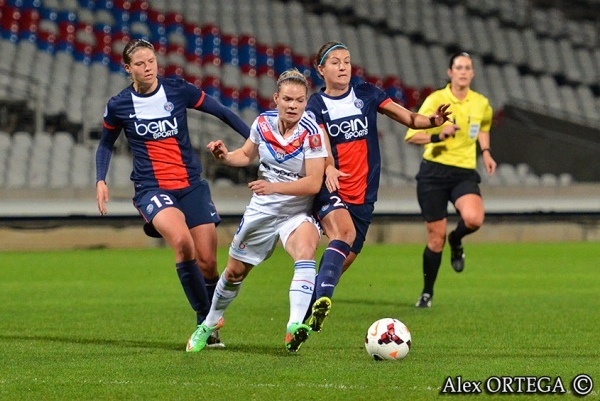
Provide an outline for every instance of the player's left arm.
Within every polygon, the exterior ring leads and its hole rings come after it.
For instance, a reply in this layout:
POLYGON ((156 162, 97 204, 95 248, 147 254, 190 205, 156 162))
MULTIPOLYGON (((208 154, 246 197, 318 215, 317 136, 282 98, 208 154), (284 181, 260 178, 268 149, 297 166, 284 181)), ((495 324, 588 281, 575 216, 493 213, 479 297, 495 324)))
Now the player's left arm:
POLYGON ((228 108, 223 105, 214 98, 202 91, 202 97, 195 109, 202 111, 215 116, 224 122, 246 139, 249 138, 250 128, 238 115, 228 108))
POLYGON ((396 121, 412 129, 426 129, 440 126, 445 122, 449 120, 449 116, 452 112, 448 110, 450 104, 442 104, 438 106, 434 113, 429 116, 413 112, 393 101, 389 100, 381 105, 379 109, 382 113, 396 121))

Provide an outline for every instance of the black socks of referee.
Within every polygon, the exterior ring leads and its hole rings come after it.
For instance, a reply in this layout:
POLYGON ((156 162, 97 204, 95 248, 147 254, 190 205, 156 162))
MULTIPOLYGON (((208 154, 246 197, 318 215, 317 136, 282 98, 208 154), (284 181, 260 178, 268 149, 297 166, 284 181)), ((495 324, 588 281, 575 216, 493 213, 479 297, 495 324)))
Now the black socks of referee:
POLYGON ((474 229, 471 229, 466 226, 462 217, 458 222, 457 226, 454 231, 452 231, 450 236, 448 237, 452 239, 452 245, 457 246, 461 245, 462 239, 466 236, 478 230, 478 228, 474 229))
POLYGON ((426 245, 423 255, 423 271, 424 285, 422 293, 429 293, 433 298, 433 292, 434 286, 438 273, 441 263, 442 256, 442 252, 432 252, 426 245))

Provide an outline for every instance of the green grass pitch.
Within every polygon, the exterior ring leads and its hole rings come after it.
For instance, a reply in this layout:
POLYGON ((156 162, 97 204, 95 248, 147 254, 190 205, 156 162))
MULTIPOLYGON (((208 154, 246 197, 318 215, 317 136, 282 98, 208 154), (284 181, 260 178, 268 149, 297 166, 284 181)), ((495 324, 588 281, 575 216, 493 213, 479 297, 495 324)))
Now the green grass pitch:
MULTIPOLYGON (((195 327, 194 319, 176 276, 170 249, 124 250, 91 250, 0 254, 0 400, 429 400, 438 397, 448 377, 485 382, 490 376, 546 376, 561 381, 568 392, 572 378, 584 372, 596 382, 589 399, 598 399, 600 388, 600 296, 600 247, 598 243, 522 244, 467 244, 466 270, 458 275, 450 267, 446 249, 431 310, 418 310, 413 306, 421 290, 421 245, 369 245, 342 279, 334 295, 332 312, 321 333, 313 333, 297 354, 288 354, 283 346, 292 262, 279 247, 273 257, 252 272, 225 316, 227 322, 221 332, 226 349, 208 349, 196 354, 184 353, 185 343, 195 327), (413 347, 404 361, 371 361, 364 348, 364 335, 371 322, 383 317, 395 317, 404 322, 412 331, 413 347)), ((481 399, 536 399, 542 395, 505 395, 483 392, 481 399)), ((224 269, 227 248, 219 248, 219 270, 224 269)), ((559 397, 575 398, 570 393, 559 397)))

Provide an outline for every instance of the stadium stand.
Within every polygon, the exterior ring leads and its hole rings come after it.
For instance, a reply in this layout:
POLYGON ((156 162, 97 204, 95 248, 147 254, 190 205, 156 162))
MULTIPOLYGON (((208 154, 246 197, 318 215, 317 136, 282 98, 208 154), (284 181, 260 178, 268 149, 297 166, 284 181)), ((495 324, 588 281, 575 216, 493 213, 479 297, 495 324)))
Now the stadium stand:
MULTIPOLYGON (((414 110, 428 93, 444 84, 447 55, 461 48, 472 53, 478 74, 474 86, 489 97, 500 121, 504 106, 514 101, 545 108, 552 114, 561 109, 597 128, 600 105, 600 36, 598 28, 598 0, 580 0, 563 9, 561 1, 494 0, 377 0, 361 2, 342 0, 281 1, 267 0, 240 2, 232 0, 0 0, 0 108, 5 109, 10 102, 25 101, 27 106, 21 113, 31 115, 16 122, 0 115, 0 188, 84 188, 93 186, 93 153, 106 100, 129 83, 121 65, 120 51, 130 38, 149 38, 157 50, 162 75, 184 77, 236 111, 250 124, 258 112, 271 107, 276 75, 292 65, 302 70, 316 91, 322 83, 311 63, 312 53, 327 40, 340 39, 352 49, 355 80, 368 80, 378 84, 399 102, 414 110)), ((401 187, 413 181, 421 151, 402 143, 403 131, 382 121, 383 184, 401 187)), ((498 177, 484 178, 489 185, 569 185, 574 177, 534 171, 524 167, 501 164, 498 177)), ((206 142, 229 132, 213 117, 190 113, 190 124, 197 129, 193 141, 200 151, 206 142)), ((125 148, 117 155, 110 170, 113 185, 126 186, 130 162, 125 148)), ((222 183, 240 178, 219 176, 222 183)))

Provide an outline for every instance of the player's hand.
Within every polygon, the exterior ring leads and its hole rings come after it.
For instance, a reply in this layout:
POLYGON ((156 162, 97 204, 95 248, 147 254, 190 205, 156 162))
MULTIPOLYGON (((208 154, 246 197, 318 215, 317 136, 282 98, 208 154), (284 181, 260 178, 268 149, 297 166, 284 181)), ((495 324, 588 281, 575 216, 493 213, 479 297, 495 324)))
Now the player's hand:
POLYGON ((207 148, 217 160, 225 160, 227 156, 228 152, 228 151, 225 145, 222 140, 215 140, 217 141, 212 141, 207 144, 207 148))
POLYGON ((253 181, 248 184, 248 188, 258 195, 269 195, 275 193, 274 189, 273 188, 273 183, 263 180, 255 180, 257 181, 253 181))
POLYGON ((109 201, 109 191, 105 181, 98 181, 96 185, 97 193, 96 197, 98 209, 101 215, 106 215, 107 213, 106 203, 110 202, 109 201))
POLYGON ((447 109, 450 107, 450 104, 441 104, 437 109, 435 113, 429 117, 430 121, 433 126, 440 126, 445 122, 449 120, 449 115, 453 113, 447 109))
POLYGON ((329 192, 333 192, 339 190, 340 186, 339 181, 340 177, 348 177, 351 175, 340 171, 331 165, 326 168, 325 180, 325 184, 329 192))

